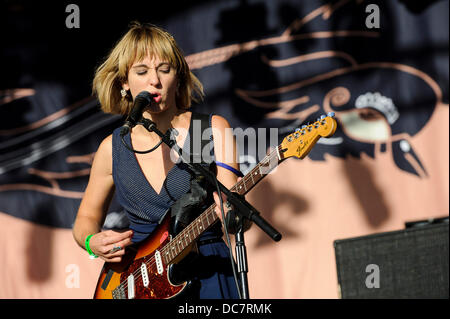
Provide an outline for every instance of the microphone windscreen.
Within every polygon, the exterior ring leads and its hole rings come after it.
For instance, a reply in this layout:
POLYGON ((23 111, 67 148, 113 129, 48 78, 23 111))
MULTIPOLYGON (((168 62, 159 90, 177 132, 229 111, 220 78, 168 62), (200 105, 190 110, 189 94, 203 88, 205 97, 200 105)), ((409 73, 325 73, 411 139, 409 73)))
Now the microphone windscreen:
POLYGON ((139 99, 143 99, 149 103, 151 103, 152 98, 152 94, 151 94, 147 91, 143 91, 141 92, 136 96, 135 100, 139 99))

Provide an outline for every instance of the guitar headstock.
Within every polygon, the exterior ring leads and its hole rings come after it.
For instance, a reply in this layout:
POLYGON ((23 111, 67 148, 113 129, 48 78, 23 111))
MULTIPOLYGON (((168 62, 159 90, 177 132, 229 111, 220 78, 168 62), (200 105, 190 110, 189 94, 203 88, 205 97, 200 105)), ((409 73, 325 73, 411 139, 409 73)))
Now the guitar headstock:
POLYGON ((284 159, 294 156, 301 159, 307 155, 318 140, 322 137, 329 137, 333 135, 337 128, 337 123, 334 117, 334 113, 331 112, 327 115, 323 115, 315 122, 309 125, 303 125, 301 129, 298 129, 293 133, 284 138, 280 146, 280 156, 284 159))

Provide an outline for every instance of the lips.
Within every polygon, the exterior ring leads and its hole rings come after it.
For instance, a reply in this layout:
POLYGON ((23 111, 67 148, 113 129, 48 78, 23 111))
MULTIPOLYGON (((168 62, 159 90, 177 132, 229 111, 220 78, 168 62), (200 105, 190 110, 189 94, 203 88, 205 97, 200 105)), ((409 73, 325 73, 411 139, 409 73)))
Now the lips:
POLYGON ((158 103, 160 102, 162 98, 160 94, 159 93, 155 93, 153 94, 154 96, 153 98, 154 102, 158 103))

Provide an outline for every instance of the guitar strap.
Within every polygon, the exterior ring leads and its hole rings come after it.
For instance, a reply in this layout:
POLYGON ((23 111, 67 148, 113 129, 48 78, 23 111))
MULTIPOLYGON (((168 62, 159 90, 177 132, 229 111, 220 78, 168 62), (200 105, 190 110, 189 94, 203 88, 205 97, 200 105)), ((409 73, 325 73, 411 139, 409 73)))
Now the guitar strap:
MULTIPOLYGON (((206 182, 205 178, 196 172, 191 171, 190 190, 174 203, 170 209, 171 213, 171 235, 175 236, 193 221, 201 212, 213 202, 212 192, 214 188, 206 182)), ((188 138, 190 147, 189 150, 191 154, 189 160, 194 163, 198 163, 216 174, 216 167, 211 153, 212 145, 212 132, 210 128, 210 120, 211 116, 193 112, 188 138)))

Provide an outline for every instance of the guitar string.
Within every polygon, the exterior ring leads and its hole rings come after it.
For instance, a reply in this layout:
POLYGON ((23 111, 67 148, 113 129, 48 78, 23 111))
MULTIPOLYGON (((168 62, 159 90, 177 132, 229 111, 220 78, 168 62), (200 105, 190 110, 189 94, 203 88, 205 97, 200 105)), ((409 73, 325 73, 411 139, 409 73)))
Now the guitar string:
MULTIPOLYGON (((266 155, 264 159, 250 171, 247 175, 243 177, 241 181, 235 184, 232 189, 236 188, 242 184, 246 183, 252 177, 252 184, 254 184, 253 175, 257 169, 259 169, 261 165, 269 163, 274 157, 278 157, 278 152, 275 151, 281 151, 281 145, 280 145, 274 150, 267 155, 266 155)), ((181 234, 189 232, 192 230, 197 221, 209 214, 215 209, 216 204, 214 202, 207 210, 198 217, 182 231, 176 236, 159 251, 163 255, 169 247, 177 238, 178 237, 182 237, 181 234)), ((141 277, 142 272, 139 267, 126 277, 133 275, 135 283, 141 277)), ((154 254, 147 261, 143 261, 147 268, 152 267, 156 262, 154 254)), ((124 280, 115 288, 119 287, 119 286, 125 290, 128 286, 128 281, 124 280)), ((210 225, 201 232, 197 237, 198 237, 216 221, 220 218, 215 214, 212 217, 216 217, 210 225)), ((176 258, 188 245, 171 259, 172 260, 176 258)), ((195 237, 194 240, 190 240, 193 242, 197 239, 195 237)), ((247 190, 247 187, 244 188, 247 190)), ((253 187, 254 185, 250 186, 253 187)))

